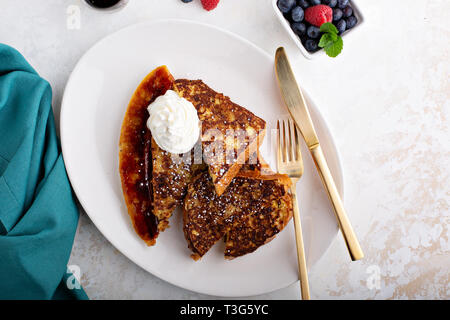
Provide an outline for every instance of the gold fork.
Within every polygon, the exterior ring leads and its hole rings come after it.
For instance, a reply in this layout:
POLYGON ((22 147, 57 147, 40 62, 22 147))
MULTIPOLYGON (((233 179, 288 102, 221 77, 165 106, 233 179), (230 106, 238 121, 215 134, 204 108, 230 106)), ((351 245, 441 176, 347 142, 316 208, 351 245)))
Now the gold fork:
POLYGON ((309 285, 304 248, 301 224, 296 191, 296 185, 303 173, 303 163, 300 148, 299 136, 298 129, 290 119, 288 120, 277 120, 277 168, 279 173, 288 175, 292 182, 290 189, 293 199, 293 213, 295 229, 298 264, 298 268, 300 283, 301 294, 303 300, 309 300, 310 298, 309 285))

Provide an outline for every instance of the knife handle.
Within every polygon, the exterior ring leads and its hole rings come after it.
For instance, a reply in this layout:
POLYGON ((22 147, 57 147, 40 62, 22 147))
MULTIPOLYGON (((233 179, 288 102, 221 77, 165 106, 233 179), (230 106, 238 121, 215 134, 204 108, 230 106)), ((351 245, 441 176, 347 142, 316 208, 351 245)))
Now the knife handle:
POLYGON ((363 258, 364 255, 350 222, 347 216, 341 199, 330 171, 321 148, 320 145, 318 145, 310 150, 316 166, 329 198, 331 202, 340 228, 352 260, 355 261, 363 258))

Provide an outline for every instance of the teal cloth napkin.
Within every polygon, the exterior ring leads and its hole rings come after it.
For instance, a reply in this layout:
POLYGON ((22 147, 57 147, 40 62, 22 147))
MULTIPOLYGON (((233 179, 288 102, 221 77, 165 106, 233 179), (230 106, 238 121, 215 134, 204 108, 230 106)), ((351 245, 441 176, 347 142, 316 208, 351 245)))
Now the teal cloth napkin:
POLYGON ((87 295, 67 270, 67 266, 78 221, 78 211, 66 173, 55 128, 53 113, 51 106, 52 94, 50 85, 36 73, 19 52, 9 46, 0 44, 0 299, 87 299, 87 295))

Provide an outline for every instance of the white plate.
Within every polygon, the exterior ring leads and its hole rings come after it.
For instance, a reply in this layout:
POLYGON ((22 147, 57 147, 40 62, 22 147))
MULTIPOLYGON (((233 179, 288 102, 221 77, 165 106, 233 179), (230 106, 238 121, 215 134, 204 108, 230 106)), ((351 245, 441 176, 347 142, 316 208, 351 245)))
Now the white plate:
MULTIPOLYGON (((69 178, 81 204, 95 225, 114 246, 134 262, 149 272, 175 285, 198 292, 219 296, 246 296, 266 293, 290 285, 298 279, 294 235, 292 222, 271 242, 251 254, 229 261, 223 259, 223 243, 217 244, 201 261, 193 262, 182 232, 181 212, 177 210, 171 220, 171 228, 160 235, 155 247, 147 247, 133 230, 123 198, 118 167, 118 144, 121 125, 129 101, 135 89, 146 74, 158 66, 165 64, 176 78, 202 79, 213 88, 230 96, 232 100, 244 106, 267 121, 268 128, 264 144, 261 149, 262 155, 275 170, 274 148, 271 151, 271 129, 275 128, 276 118, 288 113, 283 105, 275 79, 273 57, 242 38, 212 26, 180 20, 164 20, 131 26, 109 36, 99 42, 84 55, 72 73, 65 90, 61 114, 61 133, 63 153, 69 178)), ((337 233, 338 228, 310 156, 304 149, 305 173, 298 186, 307 257, 310 266, 321 257, 337 233)), ((336 150, 326 125, 312 100, 308 98, 309 106, 338 188, 342 194, 343 186, 341 168, 336 150)))

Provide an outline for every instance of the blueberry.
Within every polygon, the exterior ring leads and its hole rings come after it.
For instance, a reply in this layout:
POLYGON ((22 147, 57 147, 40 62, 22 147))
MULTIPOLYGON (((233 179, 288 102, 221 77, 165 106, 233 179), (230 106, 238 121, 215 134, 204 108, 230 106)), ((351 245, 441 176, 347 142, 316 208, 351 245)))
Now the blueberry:
POLYGON ((307 30, 307 33, 308 37, 314 39, 319 37, 320 33, 320 29, 318 27, 314 26, 309 26, 307 30))
POLYGON ((311 52, 314 51, 316 51, 318 47, 318 43, 315 40, 309 39, 305 41, 304 45, 306 49, 307 50, 311 52))
POLYGON ((349 6, 346 7, 342 10, 343 12, 344 17, 348 17, 347 18, 351 16, 352 16, 353 12, 352 8, 349 6))
POLYGON ((307 0, 297 0, 297 4, 303 8, 304 9, 308 8, 310 5, 307 0))
POLYGON ((180 0, 184 3, 188 3, 194 1, 192 0, 180 0))
POLYGON ((333 21, 336 21, 340 20, 343 16, 343 11, 341 9, 337 8, 336 8, 334 9, 333 10, 333 21))
POLYGON ((291 27, 296 34, 300 36, 302 36, 306 34, 306 25, 303 23, 293 23, 291 26, 291 27))
POLYGON ((301 22, 304 18, 304 10, 299 6, 295 7, 292 9, 291 14, 292 20, 295 22, 301 22))
POLYGON ((342 9, 346 7, 349 3, 349 0, 338 0, 338 7, 342 9))
POLYGON ((323 0, 323 2, 322 0, 323 4, 327 5, 332 8, 334 8, 337 4, 337 0, 323 0))
POLYGON ((319 0, 308 0, 309 2, 312 6, 321 4, 321 1, 319 0))
POLYGON ((346 19, 347 29, 350 29, 354 27, 357 23, 358 22, 356 17, 355 16, 351 16, 346 19))
POLYGON ((278 0, 278 4, 277 2, 278 7, 282 13, 288 13, 293 7, 296 3, 295 0, 278 0))
POLYGON ((345 20, 343 19, 340 20, 335 24, 337 29, 338 29, 339 33, 343 33, 346 29, 346 27, 347 25, 345 20))

